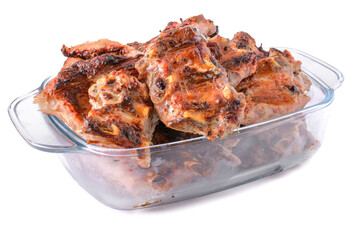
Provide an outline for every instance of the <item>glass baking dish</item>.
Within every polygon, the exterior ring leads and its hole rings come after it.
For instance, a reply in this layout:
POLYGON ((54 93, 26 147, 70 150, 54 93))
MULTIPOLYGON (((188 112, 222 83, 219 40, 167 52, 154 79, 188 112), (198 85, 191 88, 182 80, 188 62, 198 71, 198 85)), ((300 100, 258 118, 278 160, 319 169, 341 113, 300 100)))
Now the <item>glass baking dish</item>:
POLYGON ((9 115, 16 128, 23 138, 33 147, 39 150, 57 153, 68 171, 77 182, 93 196, 105 205, 118 209, 135 209, 165 204, 196 197, 216 192, 240 185, 290 168, 310 158, 319 148, 323 140, 327 118, 327 110, 334 97, 334 91, 343 83, 343 76, 340 71, 318 59, 295 49, 288 49, 293 55, 295 59, 302 61, 303 71, 313 83, 309 95, 312 99, 302 110, 260 123, 240 128, 229 136, 211 142, 204 137, 199 137, 170 143, 131 149, 111 149, 90 145, 56 117, 44 114, 39 109, 38 105, 33 104, 33 97, 41 91, 52 78, 47 78, 38 89, 14 100, 9 107, 9 115), (146 169, 139 167, 136 163, 137 158, 144 157, 151 157, 151 167, 146 169))

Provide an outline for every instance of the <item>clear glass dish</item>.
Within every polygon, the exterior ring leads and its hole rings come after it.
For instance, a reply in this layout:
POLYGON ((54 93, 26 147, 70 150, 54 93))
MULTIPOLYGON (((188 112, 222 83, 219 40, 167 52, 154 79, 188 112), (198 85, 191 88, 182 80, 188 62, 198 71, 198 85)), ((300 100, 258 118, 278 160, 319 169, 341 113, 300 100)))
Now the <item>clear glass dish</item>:
POLYGON ((57 153, 68 171, 77 182, 93 196, 105 205, 118 209, 135 209, 165 204, 213 193, 246 183, 290 168, 310 158, 319 148, 323 140, 327 119, 327 110, 334 97, 334 91, 343 83, 343 77, 340 71, 322 61, 300 51, 286 48, 293 54, 295 59, 302 61, 303 70, 313 84, 309 93, 311 100, 302 110, 260 123, 240 128, 229 136, 211 142, 204 137, 200 137, 171 143, 131 149, 109 149, 87 144, 85 140, 80 137, 56 117, 43 114, 37 105, 33 104, 33 97, 41 91, 52 78, 47 78, 38 89, 14 100, 9 107, 9 115, 16 128, 23 138, 33 147, 39 150, 57 153), (147 169, 141 168, 136 164, 137 158, 146 156, 151 157, 151 167, 147 169))

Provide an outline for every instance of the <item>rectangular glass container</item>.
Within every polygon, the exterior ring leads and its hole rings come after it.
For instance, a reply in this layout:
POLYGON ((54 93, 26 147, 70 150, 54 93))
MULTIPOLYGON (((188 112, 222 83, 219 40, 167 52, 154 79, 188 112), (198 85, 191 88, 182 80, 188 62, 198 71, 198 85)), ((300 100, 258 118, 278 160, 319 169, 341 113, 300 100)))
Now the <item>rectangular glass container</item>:
POLYGON ((343 76, 338 70, 318 59, 295 49, 288 49, 293 55, 295 59, 301 61, 303 71, 313 83, 309 95, 312 99, 302 110, 260 123, 240 128, 231 135, 211 142, 204 137, 199 137, 181 141, 139 148, 127 149, 110 149, 88 144, 60 120, 54 116, 43 114, 37 105, 33 104, 33 97, 41 91, 52 78, 47 78, 38 89, 14 100, 9 107, 9 113, 10 117, 21 136, 33 147, 39 150, 57 153, 68 171, 77 182, 93 196, 105 205, 118 209, 135 209, 165 204, 196 197, 216 192, 240 185, 290 168, 310 158, 319 148, 323 140, 327 118, 327 110, 334 97, 334 91, 343 83, 343 76), (144 157, 151 157, 151 167, 146 169, 141 168, 136 164, 137 160, 144 157))

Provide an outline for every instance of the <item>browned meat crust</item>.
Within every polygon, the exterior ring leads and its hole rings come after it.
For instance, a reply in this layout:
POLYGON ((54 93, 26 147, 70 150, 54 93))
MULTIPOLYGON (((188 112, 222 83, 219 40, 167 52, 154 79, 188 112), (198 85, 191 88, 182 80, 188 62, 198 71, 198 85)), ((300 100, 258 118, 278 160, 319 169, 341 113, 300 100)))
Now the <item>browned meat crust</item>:
MULTIPOLYGON (((182 23, 176 22, 169 22, 167 26, 163 31, 168 31, 171 29, 173 29, 186 26, 191 26, 197 29, 198 33, 202 34, 205 38, 207 37, 211 37, 215 36, 218 32, 218 27, 214 25, 212 20, 207 19, 206 20, 202 14, 197 16, 191 17, 185 20, 180 19, 182 23)), ((146 50, 149 45, 156 39, 159 37, 155 37, 145 43, 141 43, 136 41, 131 43, 126 44, 132 47, 136 50, 145 53, 146 50)))
POLYGON ((209 49, 206 45, 206 39, 192 26, 187 25, 183 26, 172 27, 165 30, 149 45, 143 59, 136 63, 136 67, 140 74, 145 78, 150 91, 150 96, 156 110, 161 120, 166 126, 179 131, 189 132, 207 136, 210 140, 230 134, 233 130, 237 128, 240 120, 241 120, 245 105, 244 97, 242 93, 237 93, 233 87, 229 85, 225 71, 212 55, 209 49))
POLYGON ((126 56, 116 55, 105 53, 105 54, 98 56, 92 58, 87 60, 80 60, 76 62, 70 66, 59 72, 55 87, 53 88, 58 91, 60 88, 67 87, 71 84, 76 84, 80 82, 85 81, 94 77, 97 75, 103 74, 112 70, 123 68, 125 66, 130 64, 127 63, 131 60, 134 64, 139 58, 130 58, 126 56))
POLYGON ((205 19, 203 15, 202 14, 197 16, 191 17, 185 20, 180 19, 182 23, 174 22, 169 22, 167 26, 164 30, 165 31, 166 31, 170 29, 180 28, 186 26, 191 26, 197 29, 198 32, 202 34, 205 38, 215 36, 218 32, 218 27, 214 25, 213 21, 208 19, 205 19))
MULTIPOLYGON (((34 104, 39 104, 43 112, 50 115, 54 115, 58 117, 63 121, 71 128, 75 131, 83 126, 84 122, 84 118, 87 114, 91 107, 89 101, 89 97, 87 93, 88 88, 90 87, 91 83, 85 83, 79 84, 75 87, 71 89, 63 89, 63 91, 53 92, 57 81, 57 76, 52 81, 47 84, 46 88, 39 93, 34 99, 34 104)), ((65 61, 61 70, 63 70, 82 59, 76 58, 69 58, 65 61)))
POLYGON ((84 128, 81 130, 81 134, 91 143, 107 147, 116 147, 127 148, 149 146, 151 142, 152 135, 157 121, 157 117, 155 113, 149 96, 147 87, 145 83, 141 83, 137 78, 137 71, 133 69, 132 70, 122 69, 107 74, 96 79, 96 83, 90 87, 89 92, 92 108, 87 117, 84 128))
POLYGON ((237 86, 237 90, 244 93, 246 96, 247 105, 245 111, 245 116, 241 123, 243 125, 248 125, 260 122, 287 114, 302 109, 310 99, 306 94, 310 87, 311 83, 300 71, 301 62, 295 61, 289 52, 285 50, 284 53, 275 49, 270 49, 269 56, 260 60, 255 74, 244 80, 237 86))
POLYGON ((130 54, 134 52, 134 49, 126 45, 121 44, 117 42, 108 40, 109 39, 103 39, 96 41, 92 42, 88 42, 72 47, 68 48, 64 44, 61 50, 64 56, 67 57, 75 57, 84 59, 88 59, 107 53, 111 53, 117 55, 125 55, 129 56, 130 54))
MULTIPOLYGON (((95 143, 101 146, 108 147, 117 147, 126 148, 146 146, 151 144, 152 133, 157 122, 157 118, 148 94, 148 90, 145 83, 139 82, 137 78, 138 74, 134 67, 134 64, 142 54, 128 46, 126 47, 133 50, 126 53, 129 55, 115 55, 111 53, 104 53, 85 60, 80 58, 68 58, 57 77, 53 79, 39 95, 35 97, 35 103, 39 103, 44 113, 56 115, 88 141, 88 143, 95 143), (114 83, 105 85, 101 83, 105 81, 114 83)), ((83 46, 80 48, 84 51, 87 49, 83 46)), ((88 43, 89 46, 94 46, 94 43, 88 43)), ((117 46, 122 45, 117 42, 117 46)), ((143 164, 144 167, 148 164, 143 164)))
POLYGON ((267 52, 262 49, 262 47, 259 47, 259 49, 256 45, 255 39, 251 37, 248 33, 244 32, 239 32, 237 33, 236 33, 231 41, 231 42, 235 43, 236 47, 239 49, 243 49, 249 51, 261 53, 263 56, 267 56, 268 54, 267 52))
MULTIPOLYGON (((47 88, 41 92, 35 97, 34 102, 35 103, 40 105, 41 109, 45 114, 54 115, 58 117, 63 121, 71 128, 75 131, 83 126, 85 117, 91 108, 89 101, 89 97, 87 93, 88 88, 91 86, 92 82, 85 82, 75 86, 71 88, 68 88, 58 92, 48 91, 48 88, 47 88)), ((53 81, 48 84, 48 87, 51 83, 56 81, 56 77, 53 81)))
POLYGON ((265 56, 256 49, 257 50, 238 48, 235 42, 217 35, 216 37, 208 39, 208 43, 207 45, 210 49, 212 53, 223 67, 226 69, 229 82, 234 88, 244 79, 255 73, 258 61, 265 56))
MULTIPOLYGON (((203 15, 198 15, 179 22, 170 22, 160 35, 144 43, 135 42, 125 45, 106 39, 81 44, 70 48, 63 46, 62 51, 68 58, 60 72, 34 100, 40 105, 44 113, 56 115, 91 143, 106 147, 125 148, 148 146, 154 140, 156 144, 184 139, 204 134, 211 140, 228 135, 240 126, 256 123, 302 109, 310 99, 306 94, 312 84, 301 72, 301 62, 295 61, 288 51, 283 52, 273 49, 268 52, 257 46, 254 38, 244 32, 237 32, 231 41, 218 35, 218 29, 211 20, 205 19, 203 15), (157 113, 164 125, 159 125, 153 137, 153 133, 157 120, 157 113)), ((149 162, 147 157, 147 162, 143 165, 148 166, 149 162)))

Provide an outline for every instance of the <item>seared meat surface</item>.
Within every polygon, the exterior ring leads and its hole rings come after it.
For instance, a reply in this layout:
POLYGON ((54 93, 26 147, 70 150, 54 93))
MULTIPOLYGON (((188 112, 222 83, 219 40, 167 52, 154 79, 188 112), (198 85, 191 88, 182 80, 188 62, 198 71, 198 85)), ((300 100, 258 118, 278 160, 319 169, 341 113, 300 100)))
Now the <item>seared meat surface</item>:
POLYGON ((255 73, 258 61, 264 56, 257 48, 253 50, 249 48, 249 49, 238 48, 235 42, 217 35, 213 38, 208 39, 208 46, 212 53, 222 66, 226 69, 229 82, 234 88, 245 78, 255 73))
POLYGON ((152 134, 157 121, 157 117, 149 97, 147 88, 145 83, 141 83, 137 78, 137 74, 136 70, 130 70, 123 69, 111 72, 98 78, 95 83, 89 88, 90 102, 92 107, 86 119, 85 126, 81 132, 88 142, 107 147, 118 147, 127 148, 149 146, 151 143, 152 134))
MULTIPOLYGON (((35 99, 44 113, 56 115, 89 142, 103 147, 118 148, 134 148, 180 140, 203 135, 210 140, 230 134, 241 126, 253 124, 296 111, 304 107, 310 99, 306 94, 312 84, 301 72, 301 62, 295 61, 289 52, 272 49, 268 52, 257 46, 254 38, 244 32, 237 32, 231 40, 218 35, 218 27, 210 20, 198 15, 179 22, 170 22, 160 34, 144 43, 134 42, 126 45, 106 39, 86 43, 71 47, 62 46, 61 52, 68 57, 59 73, 35 99)), ((150 158, 146 156, 147 162, 139 164, 148 168, 150 158)))
POLYGON ((248 125, 260 122, 274 118, 302 109, 310 99, 305 93, 309 91, 311 83, 306 76, 301 73, 301 62, 294 60, 290 53, 286 50, 283 52, 272 48, 268 53, 261 48, 257 47, 254 39, 248 34, 244 32, 237 32, 231 41, 218 35, 212 38, 208 39, 208 46, 213 54, 219 61, 222 66, 226 69, 228 78, 230 83, 239 92, 246 94, 246 103, 245 116, 240 122, 241 125, 248 125))
MULTIPOLYGON (((191 26, 197 29, 198 33, 203 34, 204 38, 216 36, 218 32, 218 27, 214 25, 213 21, 208 19, 205 19, 203 15, 202 14, 197 16, 191 17, 185 20, 179 19, 181 20, 180 24, 179 22, 169 22, 165 29, 163 30, 164 32, 173 29, 186 26, 191 26)), ((151 42, 152 42, 159 37, 155 37, 145 43, 141 43, 136 41, 131 43, 126 44, 132 47, 138 51, 142 52, 144 53, 147 49, 151 42)))
POLYGON ((139 81, 134 64, 142 54, 129 46, 122 45, 116 42, 100 40, 102 45, 98 42, 83 44, 72 48, 78 49, 76 56, 81 57, 86 52, 94 54, 89 59, 77 58, 68 58, 60 72, 35 99, 35 103, 39 103, 44 113, 56 115, 89 142, 105 147, 126 148, 141 147, 151 145, 152 134, 157 121, 157 116, 153 109, 146 84, 139 81), (114 51, 114 48, 109 48, 110 44, 116 45, 118 49, 128 49, 125 51, 114 51))
POLYGON ((231 41, 232 42, 235 44, 238 49, 243 49, 249 51, 260 53, 264 55, 268 55, 267 54, 260 46, 259 49, 256 45, 255 39, 251 37, 248 33, 244 32, 237 32, 231 41))
MULTIPOLYGON (((156 38, 149 44, 143 58, 135 65, 141 77, 145 78, 148 86, 151 99, 158 114, 162 122, 168 127, 180 131, 188 132, 207 136, 210 140, 230 134, 233 130, 238 128, 239 122, 242 119, 245 106, 244 95, 235 91, 235 90, 228 82, 225 70, 213 56, 210 50, 207 46, 207 41, 197 28, 185 23, 186 19, 183 23, 179 24, 172 23, 156 38)), ((209 32, 203 27, 203 33, 209 32)))
POLYGON ((89 59, 106 53, 110 53, 116 55, 125 55, 129 57, 136 57, 137 53, 135 52, 133 48, 126 45, 121 44, 117 42, 106 39, 102 39, 97 41, 91 42, 87 42, 70 48, 63 45, 61 51, 65 57, 76 57, 84 59, 89 59))
POLYGON ((260 122, 287 114, 302 109, 310 99, 305 93, 309 91, 311 83, 306 76, 302 74, 300 68, 301 62, 295 61, 289 52, 287 51, 282 52, 275 49, 270 49, 269 53, 269 57, 264 58, 259 61, 256 71, 253 75, 244 80, 235 88, 246 95, 246 103, 245 116, 241 123, 243 125, 248 125, 260 122))
POLYGON ((105 54, 98 56, 92 58, 87 60, 80 60, 76 62, 70 66, 62 70, 58 74, 56 84, 54 87, 55 91, 65 87, 71 87, 71 85, 75 85, 87 81, 91 81, 94 77, 99 75, 104 74, 112 70, 122 68, 127 65, 130 60, 134 63, 139 59, 137 58, 130 58, 127 56, 116 55, 105 53, 105 54))
POLYGON ((197 31, 205 37, 205 38, 210 37, 217 35, 218 31, 218 27, 214 25, 213 21, 208 19, 205 19, 203 15, 202 14, 197 16, 191 17, 185 20, 180 19, 181 21, 180 23, 176 22, 170 22, 164 30, 164 32, 165 32, 171 29, 181 28, 185 26, 191 26, 197 29, 197 31))
MULTIPOLYGON (((71 128, 75 131, 81 128, 84 124, 84 119, 91 108, 91 105, 89 101, 89 97, 87 92, 92 83, 90 82, 84 82, 75 86, 75 85, 71 88, 65 88, 56 91, 56 84, 58 80, 58 75, 52 81, 47 84, 46 88, 39 93, 34 99, 34 103, 39 104, 42 111, 47 114, 54 115, 58 117, 63 121, 71 128)), ((71 66, 82 59, 76 58, 68 58, 65 62, 61 70, 62 71, 71 66)))

